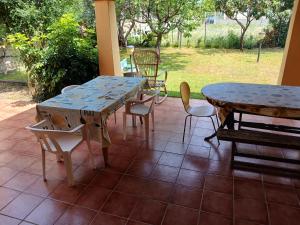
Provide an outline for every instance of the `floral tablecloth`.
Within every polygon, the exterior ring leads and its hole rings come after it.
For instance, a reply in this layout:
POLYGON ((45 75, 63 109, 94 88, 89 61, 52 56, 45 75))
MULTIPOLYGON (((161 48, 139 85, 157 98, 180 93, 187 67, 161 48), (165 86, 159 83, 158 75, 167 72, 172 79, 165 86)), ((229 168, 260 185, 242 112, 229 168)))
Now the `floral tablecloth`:
POLYGON ((285 118, 296 119, 300 119, 300 87, 292 86, 268 85, 240 83, 218 83, 209 85, 203 88, 202 92, 208 101, 210 103, 218 108, 219 116, 223 124, 228 115, 233 111, 238 111, 256 114, 258 115, 285 118))
POLYGON ((86 124, 89 132, 90 138, 97 141, 102 141, 102 148, 107 148, 111 143, 106 123, 108 116, 124 105, 127 100, 135 96, 139 90, 141 90, 146 83, 146 78, 136 78, 128 77, 130 78, 111 76, 100 76, 65 93, 47 100, 37 105, 37 116, 39 120, 50 118, 54 115, 58 115, 63 118, 64 118, 68 125, 68 129, 83 123, 86 124))

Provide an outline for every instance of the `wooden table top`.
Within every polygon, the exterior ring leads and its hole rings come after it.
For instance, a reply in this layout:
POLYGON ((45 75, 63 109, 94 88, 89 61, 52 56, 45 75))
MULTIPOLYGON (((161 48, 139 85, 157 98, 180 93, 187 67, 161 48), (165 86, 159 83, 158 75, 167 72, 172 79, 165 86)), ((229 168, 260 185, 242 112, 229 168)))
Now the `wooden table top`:
POLYGON ((219 83, 215 84, 212 84, 204 87, 202 90, 203 95, 210 101, 216 102, 218 106, 227 105, 237 105, 254 106, 268 108, 282 108, 287 109, 300 110, 300 87, 292 86, 268 85, 257 84, 237 83, 219 83))

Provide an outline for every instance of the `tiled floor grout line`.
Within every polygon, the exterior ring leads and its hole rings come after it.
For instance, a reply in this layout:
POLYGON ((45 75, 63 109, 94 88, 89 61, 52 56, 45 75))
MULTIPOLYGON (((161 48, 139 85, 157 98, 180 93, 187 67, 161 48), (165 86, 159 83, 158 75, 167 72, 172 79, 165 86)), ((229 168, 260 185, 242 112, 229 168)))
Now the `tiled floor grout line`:
POLYGON ((271 221, 270 216, 269 207, 268 203, 266 190, 265 183, 263 177, 263 175, 261 175, 261 180, 263 188, 264 194, 265 206, 266 206, 268 221, 268 223, 267 221, 268 225, 271 225, 271 221))

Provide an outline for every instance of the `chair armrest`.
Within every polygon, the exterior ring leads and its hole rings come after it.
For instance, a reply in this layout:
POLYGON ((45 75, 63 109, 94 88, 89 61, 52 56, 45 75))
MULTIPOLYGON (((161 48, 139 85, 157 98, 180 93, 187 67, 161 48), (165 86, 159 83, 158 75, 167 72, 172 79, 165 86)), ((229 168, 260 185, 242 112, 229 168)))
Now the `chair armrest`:
POLYGON ((168 73, 168 71, 160 71, 160 73, 159 71, 157 75, 158 77, 163 75, 164 74, 165 74, 164 81, 167 81, 168 73))
POLYGON ((39 126, 48 121, 44 120, 38 123, 33 126, 28 126, 25 128, 33 132, 38 132, 48 134, 60 134, 58 133, 65 134, 69 134, 74 133, 81 129, 86 125, 82 124, 81 124, 77 126, 71 130, 51 130, 39 128, 36 127, 39 126))

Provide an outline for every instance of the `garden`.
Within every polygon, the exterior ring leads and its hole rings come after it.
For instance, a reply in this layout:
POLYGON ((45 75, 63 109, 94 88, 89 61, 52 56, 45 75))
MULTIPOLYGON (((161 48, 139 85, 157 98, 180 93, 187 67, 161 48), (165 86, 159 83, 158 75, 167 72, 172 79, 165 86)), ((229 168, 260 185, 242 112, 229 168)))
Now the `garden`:
MULTIPOLYGON (((178 97, 179 83, 184 80, 191 84, 192 98, 201 98, 200 89, 205 85, 217 82, 236 82, 276 84, 280 69, 293 1, 269 0, 258 1, 212 0, 197 1, 195 0, 181 1, 170 0, 166 1, 156 0, 150 2, 134 0, 116 0, 116 7, 119 41, 121 52, 121 59, 129 59, 126 49, 127 45, 132 45, 136 48, 150 48, 159 50, 161 58, 160 69, 169 71, 168 84, 169 96, 178 97), (259 61, 257 55, 261 51, 259 61)), ((6 13, 0 14, 0 66, 0 81, 7 81, 26 82, 35 101, 41 101, 50 97, 57 95, 64 86, 83 83, 93 78, 99 74, 98 60, 98 48, 96 39, 94 5, 93 0, 60 1, 60 0, 27 1, 14 0, 10 1, 0 0, 0 11, 6 13)))

